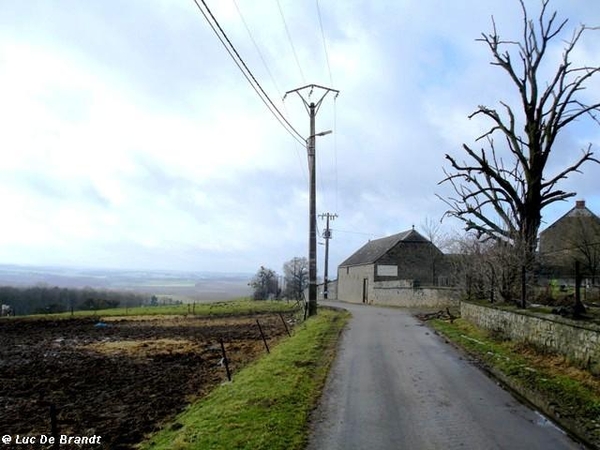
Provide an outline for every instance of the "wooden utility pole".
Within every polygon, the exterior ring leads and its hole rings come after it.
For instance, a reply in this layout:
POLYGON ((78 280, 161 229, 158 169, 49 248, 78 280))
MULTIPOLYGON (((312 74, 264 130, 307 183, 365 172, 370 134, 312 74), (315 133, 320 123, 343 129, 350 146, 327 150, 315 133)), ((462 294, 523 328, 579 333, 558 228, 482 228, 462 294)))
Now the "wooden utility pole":
POLYGON ((316 157, 315 152, 315 137, 331 133, 330 131, 315 133, 315 118, 325 96, 330 92, 335 92, 336 96, 340 94, 338 90, 312 84, 286 92, 284 97, 291 93, 296 93, 301 99, 309 115, 310 121, 310 136, 306 139, 309 170, 309 268, 308 316, 316 315, 317 311, 317 276, 316 253, 316 185, 315 162, 316 157), (309 90, 307 97, 309 99, 315 89, 324 91, 317 102, 309 102, 303 95, 303 91, 309 90))
POLYGON ((328 299, 328 270, 329 248, 329 241, 332 237, 330 227, 330 219, 333 220, 339 216, 336 214, 325 213, 318 216, 322 218, 326 218, 326 229, 324 230, 323 237, 325 240, 325 257, 324 280, 324 299, 328 299))
POLYGON ((575 262, 575 296, 574 315, 573 313, 574 318, 579 318, 583 313, 585 315, 586 309, 581 300, 581 293, 582 275, 580 267, 580 263, 577 259, 575 262))

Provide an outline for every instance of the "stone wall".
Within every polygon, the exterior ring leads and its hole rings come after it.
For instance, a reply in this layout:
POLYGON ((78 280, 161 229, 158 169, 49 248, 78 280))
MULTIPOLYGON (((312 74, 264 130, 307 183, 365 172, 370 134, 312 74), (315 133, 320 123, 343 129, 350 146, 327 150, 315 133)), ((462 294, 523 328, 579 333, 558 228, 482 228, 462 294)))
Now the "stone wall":
POLYGON ((556 316, 550 316, 524 311, 506 311, 493 307, 474 304, 462 301, 461 306, 461 316, 465 319, 482 328, 492 331, 498 332, 512 340, 526 342, 544 350, 564 355, 570 360, 582 367, 588 368, 592 373, 600 374, 600 326, 592 324, 586 324, 556 316))
POLYGON ((374 264, 357 266, 343 267, 338 268, 337 298, 345 302, 389 305, 407 307, 436 307, 457 306, 459 302, 456 298, 454 289, 446 287, 415 287, 415 280, 398 279, 386 281, 376 281, 374 264))
POLYGON ((399 281, 383 282, 375 282, 373 288, 372 303, 380 305, 385 305, 405 307, 437 307, 444 308, 450 306, 457 306, 459 303, 454 290, 450 288, 437 288, 433 287, 415 288, 408 286, 400 280, 399 281))

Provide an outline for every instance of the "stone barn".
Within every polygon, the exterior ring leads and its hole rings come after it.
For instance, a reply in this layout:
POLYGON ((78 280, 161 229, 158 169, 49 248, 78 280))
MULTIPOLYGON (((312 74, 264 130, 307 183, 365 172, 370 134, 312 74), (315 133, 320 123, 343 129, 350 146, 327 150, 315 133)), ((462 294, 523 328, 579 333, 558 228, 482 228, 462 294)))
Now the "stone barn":
POLYGON ((445 299, 441 299, 439 286, 447 285, 448 275, 447 263, 443 253, 431 242, 414 229, 379 239, 371 240, 340 264, 338 268, 338 299, 349 302, 364 303, 395 304, 401 306, 440 306, 445 303, 445 299))

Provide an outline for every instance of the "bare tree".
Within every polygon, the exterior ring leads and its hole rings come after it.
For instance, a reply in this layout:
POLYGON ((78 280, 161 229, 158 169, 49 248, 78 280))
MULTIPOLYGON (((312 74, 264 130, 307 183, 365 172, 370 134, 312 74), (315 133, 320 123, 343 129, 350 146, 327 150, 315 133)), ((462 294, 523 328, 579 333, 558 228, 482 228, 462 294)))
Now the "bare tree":
POLYGON ((490 244, 482 243, 472 232, 466 235, 454 238, 452 244, 451 273, 453 274, 452 285, 458 289, 462 297, 471 300, 484 298, 485 294, 484 275, 481 271, 486 269, 484 252, 484 248, 490 244))
POLYGON ((596 282, 600 265, 600 223, 594 220, 590 217, 577 217, 572 235, 568 239, 569 243, 576 252, 575 259, 580 261, 583 266, 584 274, 590 276, 593 286, 596 282))
POLYGON ((253 298, 256 300, 265 300, 278 297, 279 293, 279 287, 278 278, 276 272, 271 269, 261 266, 249 284, 253 289, 253 298))
POLYGON ((449 233, 443 229, 441 220, 436 220, 429 217, 426 217, 420 225, 420 228, 424 236, 434 244, 439 249, 444 252, 446 252, 452 247, 452 239, 449 233))
POLYGON ((433 245, 428 247, 428 258, 431 263, 431 279, 432 285, 447 284, 449 281, 446 276, 440 279, 439 273, 443 271, 444 262, 445 258, 444 254, 450 245, 450 240, 449 236, 442 228, 441 221, 426 217, 420 226, 423 234, 433 245))
POLYGON ((456 239, 453 243, 454 254, 451 259, 454 278, 453 282, 463 297, 472 300, 479 300, 515 302, 519 295, 520 284, 519 273, 521 266, 521 261, 511 244, 501 241, 488 240, 484 242, 473 232, 456 239))
POLYGON ((557 21, 557 13, 547 13, 548 0, 543 0, 541 10, 536 20, 530 19, 524 0, 520 0, 523 17, 523 35, 519 41, 504 40, 500 36, 492 19, 493 29, 491 34, 482 33, 480 41, 487 45, 492 55, 491 64, 503 69, 519 93, 519 102, 513 105, 501 100, 499 110, 480 105, 469 117, 483 116, 491 121, 491 128, 476 140, 485 140, 486 148, 476 149, 463 143, 468 160, 462 162, 446 154, 451 168, 445 171, 445 178, 439 183, 450 183, 455 191, 453 196, 443 200, 449 207, 446 215, 455 217, 466 223, 466 230, 474 231, 479 238, 517 244, 524 253, 520 255, 528 270, 532 270, 542 210, 551 203, 574 196, 575 192, 566 192, 558 188, 559 182, 580 169, 586 161, 600 162, 592 156, 591 143, 571 164, 552 174, 548 173, 547 166, 559 133, 577 120, 586 118, 599 123, 597 114, 600 110, 600 102, 584 103, 580 94, 592 77, 600 71, 600 67, 581 66, 574 67, 571 60, 575 48, 586 31, 594 29, 582 25, 575 29, 570 39, 565 42, 561 60, 553 75, 544 80, 540 68, 548 53, 549 45, 563 33, 568 20, 557 21))
POLYGON ((308 261, 306 257, 295 257, 285 263, 283 267, 285 284, 286 284, 285 291, 285 295, 289 298, 295 300, 301 299, 304 291, 308 284, 308 261))

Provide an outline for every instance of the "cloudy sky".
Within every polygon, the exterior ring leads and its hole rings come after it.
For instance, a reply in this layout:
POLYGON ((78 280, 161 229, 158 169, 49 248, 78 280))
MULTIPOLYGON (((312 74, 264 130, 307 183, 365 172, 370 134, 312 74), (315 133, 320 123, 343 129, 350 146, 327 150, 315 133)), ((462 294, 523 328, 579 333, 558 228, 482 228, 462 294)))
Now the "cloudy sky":
MULTIPOLYGON (((284 261, 308 254, 308 177, 306 151, 276 121, 236 67, 192 0, 30 0, 0 0, 0 263, 146 269, 173 269, 253 273, 262 264, 279 271, 284 261)), ((489 64, 490 54, 476 38, 491 30, 492 14, 502 37, 520 38, 520 10, 517 0, 406 0, 376 1, 206 0, 209 7, 264 90, 303 136, 308 136, 309 118, 298 96, 283 97, 284 92, 312 83, 339 89, 340 97, 326 96, 317 117, 316 131, 334 130, 333 134, 317 138, 317 213, 337 213, 330 250, 331 269, 369 240, 439 220, 447 206, 435 196, 450 194, 446 187, 437 185, 443 177, 444 153, 461 156, 461 143, 471 144, 490 124, 466 117, 480 104, 498 108, 499 100, 516 100, 504 73, 489 64)), ((600 155, 600 127, 582 121, 562 135, 549 168, 558 168, 574 159, 589 142, 600 155)), ((600 3, 595 0, 552 0, 551 6, 569 20, 565 40, 578 24, 600 25, 600 3)), ((561 186, 577 193, 600 215, 600 165, 590 164, 561 186)), ((600 39, 591 33, 576 51, 577 62, 599 65, 600 39)), ((544 221, 549 224, 572 207, 575 199, 545 210, 544 221)), ((597 82, 582 94, 584 99, 600 98, 597 82)), ((461 224, 448 220, 442 224, 446 232, 459 231, 461 224)), ((561 48, 552 47, 549 58, 556 62, 561 48)), ((323 246, 319 246, 319 274, 323 268, 323 246)), ((542 2, 525 0, 534 10, 542 2)))

